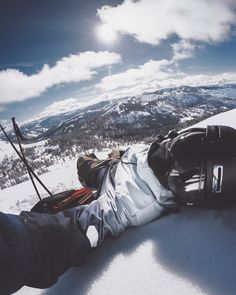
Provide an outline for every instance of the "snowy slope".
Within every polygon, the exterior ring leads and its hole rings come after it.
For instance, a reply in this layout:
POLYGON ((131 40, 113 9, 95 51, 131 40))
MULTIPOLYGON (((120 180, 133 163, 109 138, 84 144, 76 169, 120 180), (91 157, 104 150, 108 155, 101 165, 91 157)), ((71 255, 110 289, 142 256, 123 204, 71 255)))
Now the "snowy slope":
POLYGON ((14 155, 14 151, 11 147, 10 144, 2 140, 0 140, 0 162, 2 161, 5 156, 9 156, 10 157, 12 155, 14 155))
MULTIPOLYGON (((55 136, 64 137, 69 134, 73 138, 77 138, 79 129, 84 128, 93 139, 95 134, 107 137, 114 137, 114 129, 117 136, 121 134, 129 140, 130 134, 136 131, 136 136, 141 132, 150 132, 150 135, 146 134, 146 138, 161 127, 159 126, 166 126, 171 129, 176 124, 191 121, 195 122, 212 115, 224 111, 230 110, 236 107, 236 84, 223 84, 219 85, 198 86, 194 87, 186 86, 175 87, 157 90, 157 91, 140 95, 115 98, 112 100, 97 101, 79 108, 62 113, 60 109, 56 112, 48 117, 44 117, 20 124, 20 127, 23 135, 36 141, 43 139, 55 138, 55 136), (109 129, 112 128, 112 133, 109 129)), ((13 136, 12 131, 9 136, 13 136)))
MULTIPOLYGON (((201 295, 205 294, 220 295, 236 295, 236 253, 235 249, 236 233, 236 209, 218 211, 188 208, 183 210, 179 213, 164 217, 140 228, 129 230, 116 239, 109 239, 98 249, 93 252, 86 264, 79 268, 71 269, 59 280, 57 284, 49 289, 42 291, 30 288, 22 288, 17 294, 29 294, 60 295, 64 294, 73 295, 87 294, 92 295, 116 295, 120 294, 131 295, 173 295, 201 295)), ((16 212, 22 209, 29 209, 35 197, 29 181, 10 188, 0 191, 0 208, 6 212, 16 212), (18 199, 18 207, 14 206, 18 199)), ((77 186, 78 182, 76 178, 75 160, 64 166, 53 166, 51 171, 43 176, 43 180, 55 191, 77 186)), ((236 127, 236 109, 229 112, 215 116, 203 122, 201 126, 208 124, 222 124, 236 127)))
POLYGON ((236 109, 235 109, 222 113, 211 117, 193 126, 201 127, 205 127, 208 125, 217 125, 215 124, 221 125, 232 126, 230 127, 236 128, 236 109))

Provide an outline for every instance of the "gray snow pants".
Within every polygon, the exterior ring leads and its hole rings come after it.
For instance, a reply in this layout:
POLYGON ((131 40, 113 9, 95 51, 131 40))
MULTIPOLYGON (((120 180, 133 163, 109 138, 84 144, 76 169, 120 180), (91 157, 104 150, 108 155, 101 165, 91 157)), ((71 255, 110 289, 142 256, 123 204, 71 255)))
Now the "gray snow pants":
POLYGON ((117 236, 131 225, 124 212, 124 208, 117 197, 114 190, 114 178, 117 166, 119 162, 119 156, 110 158, 105 160, 98 160, 95 155, 91 155, 81 155, 79 158, 77 163, 78 175, 80 182, 85 186, 98 190, 97 195, 98 199, 87 205, 77 207, 77 221, 81 228, 88 233, 92 227, 95 234, 89 240, 93 248, 102 243, 102 242, 107 235, 117 236))

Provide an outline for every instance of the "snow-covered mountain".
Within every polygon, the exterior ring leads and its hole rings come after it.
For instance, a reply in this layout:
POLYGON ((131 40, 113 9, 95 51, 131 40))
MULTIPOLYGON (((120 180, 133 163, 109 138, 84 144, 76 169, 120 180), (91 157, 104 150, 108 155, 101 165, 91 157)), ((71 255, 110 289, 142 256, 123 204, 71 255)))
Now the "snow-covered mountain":
MULTIPOLYGON (((87 295, 111 295, 118 295, 122 294, 129 295, 141 295, 145 294, 152 295, 181 295, 185 294, 198 295, 236 295, 236 286, 235 282, 236 272, 235 264, 236 260, 235 242, 236 238, 236 208, 225 210, 210 210, 187 208, 176 214, 163 217, 142 227, 128 230, 119 237, 107 239, 99 248, 95 250, 83 266, 71 269, 52 287, 46 290, 40 290, 24 287, 16 295, 87 295)), ((18 213, 22 210, 29 210, 37 199, 30 182, 28 181, 0 191, 0 207, 3 212, 18 213)), ((76 160, 67 160, 51 167, 49 172, 43 175, 42 179, 53 192, 80 186, 76 174, 76 160)), ((207 124, 218 124, 231 126, 236 128, 236 109, 212 117, 198 124, 204 128, 207 124)), ((100 156, 105 157, 108 151, 104 151, 100 156)))
MULTIPOLYGON (((230 84, 228 85, 195 87, 183 86, 175 88, 162 89, 152 93, 146 93, 140 96, 135 96, 116 99, 109 101, 104 101, 79 109, 30 122, 21 126, 21 130, 24 136, 30 139, 24 146, 27 156, 34 168, 39 173, 45 173, 48 167, 62 158, 70 156, 75 157, 80 152, 91 148, 100 149, 128 143, 153 140, 159 133, 166 133, 171 129, 175 128, 180 130, 211 116, 222 112, 236 108, 236 85, 230 84)), ((4 188, 26 180, 28 176, 20 160, 17 160, 14 152, 11 147, 9 148, 5 141, 0 141, 0 160, 1 164, 0 169, 0 188, 4 188)), ((14 139, 13 131, 8 134, 14 139)))
POLYGON ((92 136, 96 135, 109 138, 129 138, 133 136, 139 136, 141 140, 143 135, 150 136, 154 133, 159 132, 167 127, 169 129, 177 126, 181 128, 199 121, 215 114, 232 109, 236 107, 236 85, 230 84, 218 86, 207 86, 197 87, 183 86, 175 88, 162 89, 152 93, 146 93, 140 96, 127 97, 123 98, 115 99, 111 101, 103 101, 87 107, 66 113, 53 116, 54 117, 45 118, 26 124, 21 127, 23 132, 27 136, 39 140, 62 136, 70 134, 71 138, 81 136, 80 130, 92 136))

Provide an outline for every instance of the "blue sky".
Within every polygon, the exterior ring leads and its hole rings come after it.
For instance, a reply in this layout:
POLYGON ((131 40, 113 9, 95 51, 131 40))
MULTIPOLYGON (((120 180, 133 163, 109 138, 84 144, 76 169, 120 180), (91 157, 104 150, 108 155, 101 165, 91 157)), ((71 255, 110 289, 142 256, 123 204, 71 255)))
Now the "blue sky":
POLYGON ((225 82, 236 83, 236 4, 234 0, 168 0, 110 1, 100 0, 96 1, 62 0, 0 0, 1 35, 0 58, 0 121, 4 123, 13 116, 22 121, 66 111, 102 99, 139 94, 165 87, 177 86, 183 84, 190 85, 215 84, 225 82))

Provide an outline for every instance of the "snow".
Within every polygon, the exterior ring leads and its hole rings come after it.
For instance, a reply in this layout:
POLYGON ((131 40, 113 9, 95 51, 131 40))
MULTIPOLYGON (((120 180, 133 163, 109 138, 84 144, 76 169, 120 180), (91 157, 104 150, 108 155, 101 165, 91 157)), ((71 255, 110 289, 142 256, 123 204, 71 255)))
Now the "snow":
POLYGON ((228 87, 230 88, 224 88, 222 89, 220 88, 209 91, 210 90, 201 90, 206 94, 208 93, 213 96, 217 96, 221 98, 225 98, 224 97, 235 99, 236 97, 236 89, 234 88, 228 87))
MULTIPOLYGON (((0 162, 2 161, 5 156, 16 158, 18 157, 10 144, 6 141, 0 140, 0 162)), ((27 144, 27 148, 34 148, 34 149, 36 153, 41 152, 42 152, 47 141, 45 140, 43 140, 38 142, 30 144, 27 144)), ((17 144, 16 147, 19 151, 19 148, 17 144)), ((26 145, 22 144, 23 147, 26 147, 24 146, 26 145)))
POLYGON ((12 155, 14 155, 14 150, 13 152, 12 148, 9 143, 6 142, 2 140, 0 140, 0 162, 2 161, 5 156, 9 156, 10 157, 12 155))
MULTIPOLYGON (((27 181, 0 191, 0 207, 2 212, 9 213, 18 213, 22 210, 29 210, 32 206, 32 205, 38 201, 37 196, 32 185, 30 181, 27 181)), ((66 163, 62 164, 57 164, 49 168, 50 171, 40 176, 40 178, 52 193, 56 193, 65 190, 78 187, 80 185, 77 179, 76 168, 76 160, 71 160, 66 163)), ((43 198, 48 197, 48 193, 38 185, 37 186, 43 198)))
POLYGON ((86 294, 93 295, 102 294, 106 295, 111 294, 136 294, 140 295, 144 294, 153 295, 192 294, 197 295, 210 294, 219 295, 223 294, 234 295, 236 290, 235 281, 235 240, 236 236, 235 229, 235 210, 220 211, 222 212, 194 209, 188 209, 176 214, 164 217, 143 227, 129 230, 118 238, 109 240, 96 250, 84 265, 79 268, 72 269, 62 277, 56 285, 46 291, 46 295, 67 294, 86 294))
MULTIPOLYGON (((58 280, 57 284, 46 290, 40 290, 24 287, 15 294, 20 295, 62 295, 66 294, 73 295, 82 295, 86 294, 93 295, 119 294, 132 295, 173 295, 193 295, 220 295, 224 294, 231 295, 236 294, 236 286, 235 282, 236 274, 236 253, 235 249, 236 233, 236 208, 219 211, 189 208, 183 209, 178 213, 163 217, 147 225, 134 229, 128 230, 117 238, 109 238, 97 249, 91 255, 83 266, 71 269, 58 280)), ((37 200, 31 185, 29 181, 0 191, 0 206, 2 211, 17 213, 22 209, 28 210, 37 200)), ((58 164, 50 168, 49 172, 40 177, 49 187, 54 192, 79 186, 76 173, 76 161, 72 160, 64 164, 58 164)), ((209 124, 222 124, 236 127, 236 109, 205 120, 197 126, 205 126, 209 124)))
POLYGON ((198 127, 205 127, 208 125, 223 125, 230 126, 234 128, 236 128, 236 109, 235 109, 228 111, 211 117, 193 126, 198 127))

